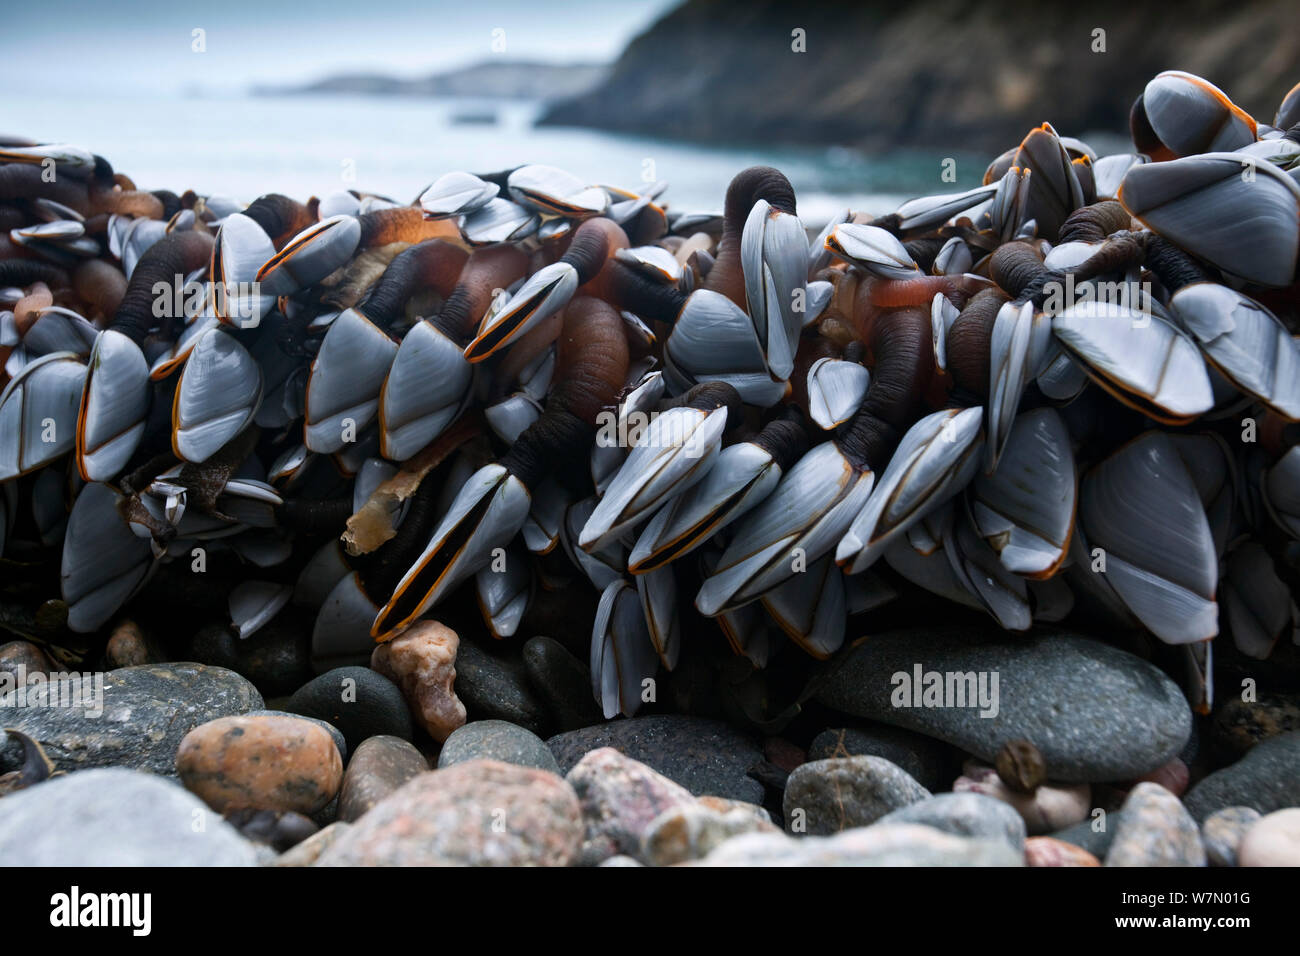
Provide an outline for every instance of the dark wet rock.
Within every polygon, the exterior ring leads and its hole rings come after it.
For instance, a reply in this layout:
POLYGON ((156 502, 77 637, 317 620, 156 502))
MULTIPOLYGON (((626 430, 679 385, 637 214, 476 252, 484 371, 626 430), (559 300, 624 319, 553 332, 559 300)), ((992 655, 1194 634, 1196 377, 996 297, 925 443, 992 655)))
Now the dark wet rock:
POLYGON ((797 834, 824 835, 869 825, 876 822, 891 812, 930 797, 930 793, 902 769, 884 759, 870 755, 808 762, 791 774, 784 795, 784 815, 787 830, 797 834))
POLYGON ((1100 859, 1104 858, 1109 849, 1122 818, 1118 810, 1107 814, 1104 818, 1088 819, 1048 835, 1056 839, 1080 847, 1100 859))
POLYGON ((721 721, 676 715, 656 715, 618 721, 559 734, 547 741, 562 771, 568 773, 589 751, 608 746, 650 767, 698 796, 707 795, 720 796, 752 803, 761 803, 764 795, 763 786, 746 775, 751 767, 764 759, 756 741, 721 721))
POLYGON ((208 625, 198 630, 191 641, 190 654, 195 660, 236 671, 254 683, 265 696, 290 694, 313 676, 310 660, 310 636, 306 629, 296 624, 297 618, 290 615, 272 621, 246 639, 237 638, 226 625, 208 625))
POLYGON ((1076 634, 1054 633, 1028 638, 973 633, 956 629, 936 632, 900 631, 877 635, 853 650, 817 695, 821 702, 842 712, 894 724, 944 740, 991 763, 1005 742, 1018 738, 1032 742, 1045 759, 1048 778, 1066 783, 1134 779, 1163 765, 1181 751, 1191 731, 1191 712, 1180 689, 1157 668, 1135 656, 1076 634), (948 706, 917 706, 911 691, 918 663, 923 673, 985 675, 985 690, 992 692, 992 676, 997 675, 996 714, 974 701, 948 701, 948 706))
POLYGON ((380 865, 449 866, 461 865, 502 866, 535 865, 566 866, 574 859, 581 845, 583 830, 578 800, 569 784, 552 773, 483 759, 418 775, 367 812, 321 854, 317 866, 380 865))
POLYGON ((290 811, 243 808, 229 811, 225 814, 224 819, 238 830, 246 839, 270 848, 277 854, 283 853, 319 832, 319 828, 309 817, 290 811))
POLYGON ((522 653, 525 670, 531 686, 559 731, 567 731, 602 723, 603 717, 593 697, 589 666, 567 650, 563 645, 551 638, 540 636, 525 642, 522 653))
POLYGON ((550 719, 530 684, 522 661, 502 654, 489 653, 471 641, 460 642, 455 662, 456 674, 454 690, 464 705, 470 720, 498 719, 521 726, 544 737, 550 730, 550 719))
POLYGON ((415 732, 407 703, 395 683, 368 668, 351 666, 337 668, 319 676, 300 687, 285 706, 292 713, 319 718, 332 724, 342 732, 350 750, 354 751, 361 742, 371 736, 387 734, 410 740, 415 732))
POLYGON ((1266 739, 1255 746, 1240 760, 1207 776, 1191 788, 1184 798, 1185 805, 1195 819, 1202 821, 1215 811, 1231 806, 1250 807, 1264 815, 1285 807, 1300 806, 1300 731, 1293 731, 1266 739))
MULTIPOLYGON (((262 697, 250 682, 228 669, 183 662, 124 668, 103 674, 103 714, 98 717, 92 683, 83 688, 83 706, 44 706, 17 708, 5 718, 8 725, 39 741, 58 771, 111 766, 139 769, 169 776, 175 774, 174 756, 183 737, 196 726, 219 717, 243 714, 262 707, 262 697)), ((59 693, 71 694, 72 686, 64 683, 59 693)))
POLYGON ((0 857, 7 866, 256 866, 257 854, 253 845, 180 784, 153 774, 120 768, 98 768, 60 776, 0 800, 0 857))
POLYGON ((1275 694, 1265 696, 1254 702, 1243 701, 1238 698, 1230 698, 1216 710, 1212 722, 1212 739, 1218 751, 1229 761, 1238 759, 1261 741, 1285 733, 1300 730, 1300 694, 1275 694))
POLYGON ((885 724, 872 724, 864 727, 831 728, 817 735, 809 747, 808 760, 818 760, 863 755, 877 756, 895 763, 929 790, 941 789, 955 777, 959 763, 949 745, 922 734, 885 724))
POLYGON ((546 743, 530 731, 504 721, 484 720, 467 724, 452 733, 445 742, 439 755, 438 767, 442 768, 476 759, 492 759, 520 766, 532 767, 559 773, 559 766, 546 743))
POLYGON ((398 737, 386 735, 372 736, 360 744, 346 771, 339 800, 338 819, 345 822, 353 822, 381 800, 419 774, 430 769, 427 760, 412 744, 398 737))

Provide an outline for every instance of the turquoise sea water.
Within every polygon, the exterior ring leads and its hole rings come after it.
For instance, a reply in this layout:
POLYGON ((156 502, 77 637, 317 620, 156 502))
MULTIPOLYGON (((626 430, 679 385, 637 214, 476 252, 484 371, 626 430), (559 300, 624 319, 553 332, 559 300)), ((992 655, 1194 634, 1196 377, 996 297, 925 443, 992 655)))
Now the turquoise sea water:
POLYGON ((351 187, 408 202, 439 174, 456 168, 486 173, 532 161, 560 166, 591 182, 630 188, 658 179, 671 184, 664 198, 674 207, 720 211, 727 182, 736 171, 755 162, 779 166, 795 184, 804 223, 815 228, 844 207, 884 214, 910 196, 955 190, 977 184, 989 157, 957 156, 957 183, 942 182, 942 156, 911 152, 876 157, 841 148, 773 146, 706 146, 588 130, 532 126, 540 108, 536 103, 348 96, 107 97, 90 94, 75 97, 29 95, 9 99, 0 115, 0 133, 81 145, 104 156, 143 187, 223 194, 246 202, 265 192, 278 191, 303 199, 351 187), (488 115, 495 123, 456 121, 488 115))

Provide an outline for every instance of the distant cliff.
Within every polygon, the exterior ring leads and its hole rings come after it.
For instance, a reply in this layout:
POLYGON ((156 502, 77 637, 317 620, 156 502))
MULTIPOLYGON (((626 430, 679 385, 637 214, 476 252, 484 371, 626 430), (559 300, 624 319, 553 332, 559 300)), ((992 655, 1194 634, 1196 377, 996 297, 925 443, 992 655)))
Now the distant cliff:
POLYGON ((509 99, 534 99, 549 100, 572 97, 590 88, 601 79, 607 67, 593 64, 561 65, 528 61, 489 60, 463 68, 414 79, 405 79, 379 74, 351 74, 330 76, 308 84, 292 86, 257 86, 251 91, 256 95, 363 94, 370 95, 427 97, 438 96, 466 96, 509 99))
POLYGON ((586 126, 711 142, 839 144, 878 148, 901 145, 999 150, 1015 143, 1033 125, 1049 120, 1063 133, 1126 131, 1129 107, 1148 79, 1163 69, 1185 69, 1212 80, 1261 121, 1270 121, 1285 92, 1300 79, 1300 20, 1294 0, 1186 0, 1181 3, 1117 0, 1063 3, 1022 0, 861 0, 832 4, 814 0, 688 0, 633 41, 599 86, 550 106, 543 124, 586 126), (795 52, 796 30, 802 30, 807 52, 795 52), (1106 52, 1093 52, 1103 38, 1106 52))

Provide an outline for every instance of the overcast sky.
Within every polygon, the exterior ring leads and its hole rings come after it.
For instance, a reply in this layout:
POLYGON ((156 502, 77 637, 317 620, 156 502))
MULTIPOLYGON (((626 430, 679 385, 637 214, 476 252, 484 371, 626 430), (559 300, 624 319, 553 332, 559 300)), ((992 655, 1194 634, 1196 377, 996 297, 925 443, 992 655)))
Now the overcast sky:
POLYGON ((493 53, 494 31, 503 30, 506 57, 557 62, 611 61, 631 38, 676 4, 674 0, 257 0, 212 0, 200 5, 167 0, 38 0, 30 3, 5 3, 0 32, 0 58, 5 70, 4 92, 0 92, 0 113, 6 97, 37 89, 48 94, 92 89, 100 93, 209 90, 222 92, 241 90, 254 83, 298 82, 340 72, 381 72, 414 77, 484 59, 493 53), (194 29, 205 30, 206 53, 192 52, 194 29))

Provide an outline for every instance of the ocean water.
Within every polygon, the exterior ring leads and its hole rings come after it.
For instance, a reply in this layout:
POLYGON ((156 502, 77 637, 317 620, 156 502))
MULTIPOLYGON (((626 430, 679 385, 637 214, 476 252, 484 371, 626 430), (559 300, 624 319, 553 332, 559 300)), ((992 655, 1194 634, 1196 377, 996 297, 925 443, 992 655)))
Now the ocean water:
POLYGON ((957 156, 956 183, 942 181, 943 156, 908 151, 877 157, 842 148, 739 145, 707 146, 589 130, 533 126, 541 107, 533 102, 343 96, 97 96, 92 93, 78 96, 30 95, 5 98, 0 133, 81 145, 104 156, 142 187, 225 195, 245 202, 272 190, 302 199, 351 188, 408 202, 441 173, 457 169, 487 173, 532 161, 561 167, 588 181, 630 189, 661 179, 670 183, 663 200, 675 208, 720 212, 727 183, 737 170, 759 162, 779 167, 793 181, 804 223, 816 228, 845 207, 881 214, 913 196, 968 188, 978 183, 989 158, 957 156), (465 117, 494 117, 491 123, 463 122, 465 117))

